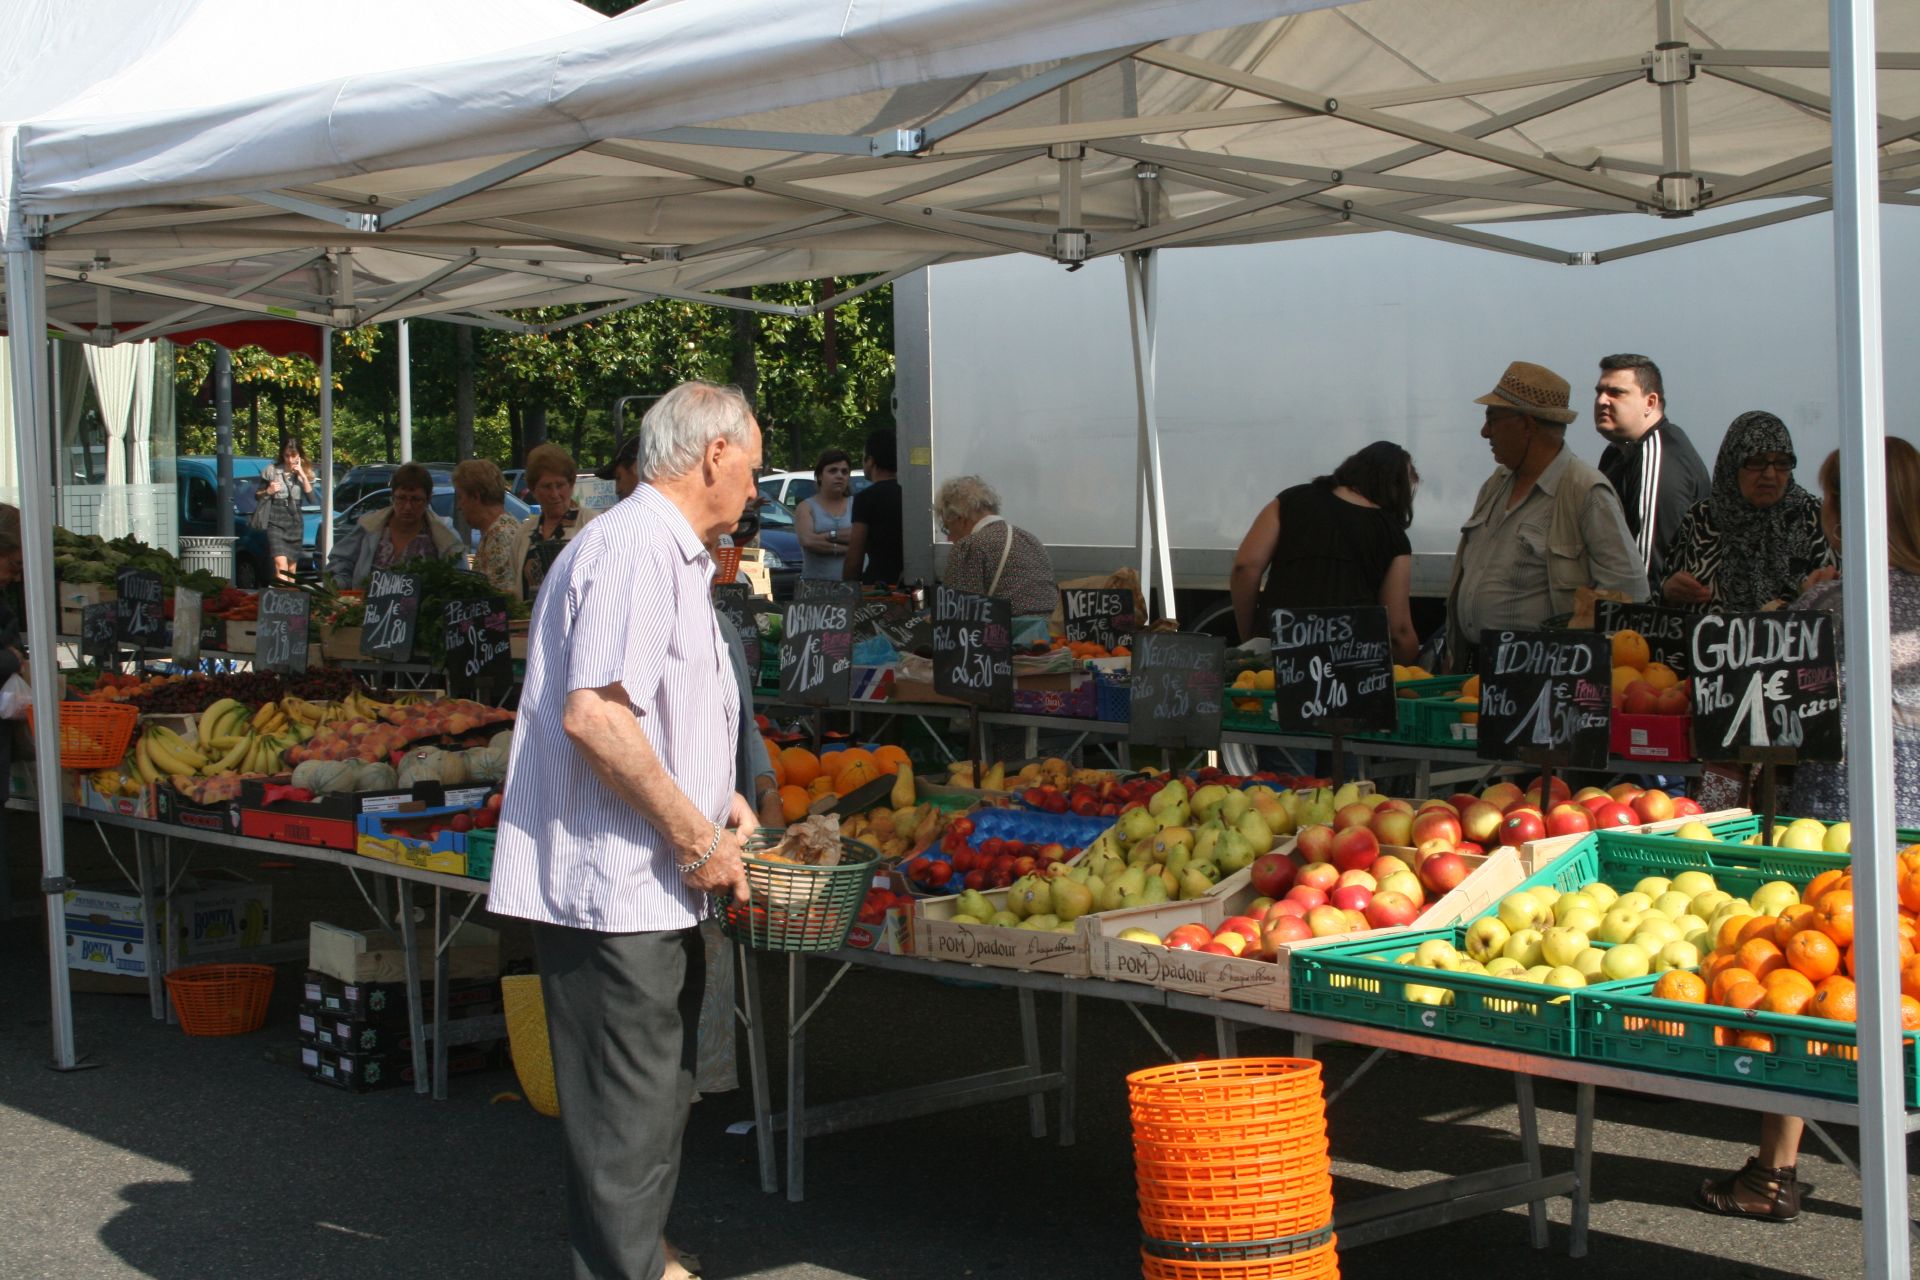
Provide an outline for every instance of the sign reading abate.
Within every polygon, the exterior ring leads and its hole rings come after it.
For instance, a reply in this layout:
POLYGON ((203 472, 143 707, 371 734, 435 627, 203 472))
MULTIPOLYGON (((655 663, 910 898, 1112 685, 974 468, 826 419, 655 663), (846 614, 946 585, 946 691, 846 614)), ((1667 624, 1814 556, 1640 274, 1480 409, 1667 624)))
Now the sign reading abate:
POLYGON ((203 601, 199 592, 189 587, 176 587, 171 644, 171 657, 177 663, 194 667, 199 663, 202 645, 203 601))
POLYGON ((1275 689, 1275 718, 1282 729, 1330 733, 1393 732, 1398 722, 1386 609, 1380 605, 1342 608, 1276 609, 1273 614, 1275 689))
POLYGON ((99 666, 105 667, 116 663, 118 658, 119 632, 119 604, 117 600, 87 605, 82 608, 81 645, 82 655, 99 666))
POLYGON ((786 701, 805 706, 833 706, 846 704, 850 700, 852 654, 851 605, 843 601, 795 599, 786 606, 779 648, 780 695, 786 701))
POLYGON ((307 671, 310 601, 306 593, 296 590, 267 589, 260 593, 256 638, 255 664, 258 669, 295 674, 307 671))
POLYGON ((1011 601, 937 586, 934 595, 933 630, 934 685, 936 693, 988 710, 1007 711, 1013 707, 1012 628, 1013 611, 1011 601))
POLYGON ((116 592, 118 607, 118 637, 125 643, 141 648, 160 647, 166 626, 164 611, 165 587, 162 579, 157 573, 134 569, 121 569, 116 576, 116 592))
POLYGON ((1839 761, 1842 757, 1842 718, 1834 618, 1819 611, 1777 611, 1697 617, 1688 644, 1693 683, 1693 728, 1695 752, 1701 760, 1839 761))
POLYGON ((1611 646, 1608 639, 1592 632, 1562 631, 1487 631, 1480 633, 1481 689, 1477 747, 1480 758, 1576 769, 1603 769, 1609 759, 1611 720, 1611 646))
POLYGON ((1142 744, 1178 748, 1211 749, 1219 744, 1222 718, 1224 639, 1197 633, 1144 632, 1135 634, 1130 678, 1131 740, 1142 744))
POLYGON ((473 697, 482 682, 510 681, 512 677, 511 639, 506 602, 502 596, 487 598, 449 601, 444 610, 444 640, 445 660, 450 692, 457 697, 473 697))
POLYGON ((1065 588, 1061 590, 1065 636, 1070 641, 1098 643, 1109 650, 1128 643, 1136 625, 1134 596, 1131 590, 1103 588, 1065 588))
POLYGON ((1691 628, 1698 615, 1686 611, 1650 605, 1597 600, 1595 604, 1596 630, 1609 635, 1622 630, 1632 630, 1647 640, 1650 660, 1667 666, 1683 679, 1690 675, 1689 640, 1691 628))
POLYGON ((364 656, 382 661, 405 663, 411 659, 417 629, 421 582, 417 575, 374 569, 369 578, 359 652, 364 656))

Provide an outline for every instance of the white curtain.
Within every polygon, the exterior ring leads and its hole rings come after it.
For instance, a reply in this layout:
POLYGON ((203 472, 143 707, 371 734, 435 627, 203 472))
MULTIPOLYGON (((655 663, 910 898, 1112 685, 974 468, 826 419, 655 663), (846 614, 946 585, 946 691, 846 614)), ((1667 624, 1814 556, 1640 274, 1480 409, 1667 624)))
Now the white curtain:
POLYGON ((106 538, 118 537, 131 531, 127 484, 126 449, 130 413, 133 409, 140 368, 148 369, 147 389, 149 404, 151 395, 151 353, 145 345, 129 345, 103 349, 91 346, 85 348, 86 365, 91 374, 108 440, 105 480, 106 490, 101 508, 99 533, 106 538))
POLYGON ((158 360, 162 357, 158 343, 142 343, 137 349, 136 373, 130 408, 130 425, 128 445, 129 477, 133 506, 133 532, 144 544, 161 546, 164 542, 157 524, 155 495, 150 491, 152 476, 150 440, 158 360))
POLYGON ((17 457, 11 388, 11 361, 7 338, 0 336, 0 492, 5 494, 8 501, 17 501, 18 478, 17 473, 17 457))

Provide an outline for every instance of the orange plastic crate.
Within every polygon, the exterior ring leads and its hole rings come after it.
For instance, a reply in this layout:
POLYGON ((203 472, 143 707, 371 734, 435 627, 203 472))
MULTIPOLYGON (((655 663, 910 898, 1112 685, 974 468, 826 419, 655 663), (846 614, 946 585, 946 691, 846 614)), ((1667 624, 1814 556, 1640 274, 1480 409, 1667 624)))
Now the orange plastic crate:
MULTIPOLYGON (((63 768, 83 771, 117 767, 124 759, 137 725, 139 710, 131 705, 106 701, 84 701, 70 700, 61 702, 59 716, 60 762, 63 768)), ((29 731, 33 726, 33 709, 28 706, 29 731)))

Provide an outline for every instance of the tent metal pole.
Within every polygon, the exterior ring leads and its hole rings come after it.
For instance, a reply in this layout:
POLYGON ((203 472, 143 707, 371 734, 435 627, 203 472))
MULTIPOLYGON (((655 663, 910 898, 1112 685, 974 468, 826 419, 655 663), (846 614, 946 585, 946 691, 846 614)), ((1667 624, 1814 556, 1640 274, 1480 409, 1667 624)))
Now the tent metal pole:
POLYGON ((410 328, 408 320, 402 319, 398 321, 398 411, 399 461, 404 464, 412 461, 411 380, 410 373, 410 328))
POLYGON ((1855 977, 1859 984, 1859 1087, 1864 1275, 1887 1276, 1909 1274, 1908 1206, 1900 1034, 1898 1030, 1893 863, 1883 854, 1895 847, 1888 542, 1886 538, 1885 427, 1874 5, 1872 0, 1830 0, 1835 273, 1842 467, 1841 502, 1844 608, 1846 752, 1849 764, 1849 815, 1853 821, 1855 890, 1858 901, 1855 977))
POLYGON ((323 327, 320 369, 320 452, 321 520, 316 541, 319 561, 323 571, 331 549, 331 530, 334 513, 334 464, 333 329, 323 327))
MULTIPOLYGON (((231 353, 227 347, 216 344, 214 348, 212 374, 216 419, 216 483, 219 496, 216 501, 216 535, 230 540, 235 537, 233 498, 232 374, 231 353)), ((236 558, 232 571, 237 581, 238 563, 236 558)))
POLYGON ((77 1069, 70 981, 65 952, 64 893, 69 883, 65 869, 58 724, 59 709, 52 542, 53 513, 45 509, 50 491, 36 479, 46 475, 50 421, 44 254, 21 237, 12 238, 7 251, 7 292, 20 489, 21 525, 28 649, 38 669, 33 680, 35 771, 49 955, 53 1065, 58 1070, 77 1069))
POLYGON ((1145 343, 1146 426, 1149 480, 1153 493, 1154 542, 1158 560, 1157 569, 1164 606, 1161 617, 1171 620, 1178 619, 1166 504, 1166 490, 1157 409, 1157 377, 1158 255, 1149 252, 1141 255, 1143 310, 1143 331, 1145 343))
POLYGON ((1136 547, 1141 596, 1151 617, 1153 604, 1153 492, 1150 476, 1147 424, 1149 412, 1149 394, 1140 318, 1141 314, 1139 254, 1127 254, 1122 257, 1127 294, 1130 343, 1133 359, 1137 414, 1136 507, 1136 547))

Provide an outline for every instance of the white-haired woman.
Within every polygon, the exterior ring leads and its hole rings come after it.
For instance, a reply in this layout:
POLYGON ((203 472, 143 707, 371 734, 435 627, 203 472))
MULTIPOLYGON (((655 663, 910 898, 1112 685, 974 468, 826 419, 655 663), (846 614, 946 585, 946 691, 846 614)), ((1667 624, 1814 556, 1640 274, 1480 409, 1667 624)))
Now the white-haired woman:
POLYGON ((935 499, 935 516, 952 545, 943 582, 950 588, 1009 599, 1016 615, 1050 615, 1057 605, 1057 588, 1048 551, 1036 536, 1005 521, 1000 514, 1000 500, 996 491, 977 475, 956 477, 942 485, 935 499))

